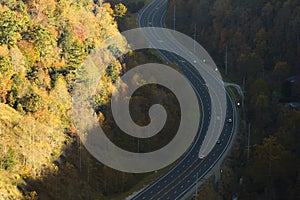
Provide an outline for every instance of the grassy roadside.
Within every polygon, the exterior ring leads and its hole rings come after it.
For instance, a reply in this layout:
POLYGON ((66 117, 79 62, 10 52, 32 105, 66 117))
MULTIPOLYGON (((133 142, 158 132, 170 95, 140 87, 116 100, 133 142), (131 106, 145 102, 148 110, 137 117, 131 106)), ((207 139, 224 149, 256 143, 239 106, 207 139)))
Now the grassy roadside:
MULTIPOLYGON (((127 197, 140 190, 147 185, 148 185, 166 173, 180 161, 180 159, 179 158, 176 162, 162 169, 155 172, 151 172, 146 174, 139 182, 139 183, 134 186, 128 191, 124 193, 115 195, 112 195, 104 197, 104 200, 108 200, 112 199, 117 200, 123 200, 127 197)), ((130 30, 131 29, 138 28, 137 20, 139 15, 145 7, 150 4, 152 0, 145 0, 143 1, 144 5, 139 11, 132 13, 129 9, 125 17, 119 20, 119 27, 120 31, 130 30)), ((156 57, 157 55, 157 59, 159 62, 163 62, 163 64, 167 64, 165 63, 166 62, 161 60, 159 54, 156 52, 152 52, 156 57)), ((179 67, 172 63, 172 67, 179 71, 180 71, 179 67)), ((133 3, 137 1, 135 0, 128 0, 125 4, 126 6, 126 3, 133 3)))
POLYGON ((140 190, 147 185, 154 181, 159 177, 160 177, 169 171, 174 165, 173 163, 172 165, 160 170, 156 172, 152 172, 147 174, 141 181, 130 190, 126 192, 121 194, 108 196, 108 197, 103 200, 108 200, 112 199, 117 200, 123 200, 127 197, 140 190))

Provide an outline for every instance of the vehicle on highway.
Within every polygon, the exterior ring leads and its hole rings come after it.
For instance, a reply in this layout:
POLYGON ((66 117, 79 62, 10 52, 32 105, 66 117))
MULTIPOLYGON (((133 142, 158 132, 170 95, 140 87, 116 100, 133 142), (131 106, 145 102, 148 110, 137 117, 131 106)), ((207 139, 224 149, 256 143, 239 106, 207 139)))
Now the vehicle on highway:
MULTIPOLYGON (((229 97, 227 112, 223 112, 224 116, 218 113, 210 120, 209 116, 211 115, 212 105, 208 87, 215 88, 219 83, 218 79, 215 85, 211 80, 202 79, 200 74, 194 73, 195 69, 208 64, 214 66, 211 70, 215 72, 216 66, 207 54, 203 54, 203 57, 194 55, 197 49, 188 51, 189 49, 179 43, 169 39, 169 35, 157 35, 153 33, 150 40, 155 40, 167 47, 176 49, 185 56, 181 57, 165 51, 158 51, 168 64, 173 64, 181 65, 185 70, 184 74, 194 88, 196 94, 200 100, 208 100, 203 102, 203 116, 207 116, 201 122, 201 126, 205 127, 198 130, 198 134, 195 139, 194 143, 180 162, 172 167, 168 172, 144 188, 129 199, 135 200, 152 199, 170 200, 177 199, 186 199, 191 194, 196 191, 195 187, 195 181, 199 188, 202 183, 197 181, 203 180, 210 176, 210 171, 215 170, 214 166, 221 162, 226 155, 226 149, 230 147, 229 143, 234 133, 233 114, 232 102, 229 97), (211 140, 211 145, 216 147, 210 151, 206 150, 206 155, 203 151, 199 154, 200 149, 204 139, 202 135, 206 136, 209 132, 210 121, 215 121, 216 126, 223 126, 225 122, 229 126, 224 128, 224 134, 220 134, 218 137, 211 140), (189 165, 194 166, 188 168, 189 165)), ((142 12, 139 16, 139 23, 140 27, 155 26, 164 27, 164 16, 167 11, 162 8, 167 8, 167 1, 153 0, 142 12)), ((226 98, 230 96, 226 92, 226 98)), ((234 121, 238 121, 237 117, 234 121)))

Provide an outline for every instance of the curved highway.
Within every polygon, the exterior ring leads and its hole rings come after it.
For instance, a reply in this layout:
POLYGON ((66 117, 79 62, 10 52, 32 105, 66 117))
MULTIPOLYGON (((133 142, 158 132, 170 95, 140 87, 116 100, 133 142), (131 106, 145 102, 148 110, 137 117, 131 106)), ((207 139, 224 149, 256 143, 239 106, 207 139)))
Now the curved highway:
MULTIPOLYGON (((212 104, 209 92, 204 80, 196 69, 188 62, 176 55, 165 51, 158 50, 163 58, 170 63, 177 63, 180 67, 183 73, 191 83, 198 97, 201 108, 201 120, 199 123, 199 130, 194 142, 189 149, 177 164, 164 175, 134 195, 128 198, 134 200, 147 200, 151 199, 156 200, 167 200, 184 199, 199 186, 199 182, 209 173, 211 172, 212 168, 226 156, 226 152, 233 137, 237 130, 238 118, 237 111, 233 101, 226 91, 227 109, 224 117, 225 121, 218 121, 222 126, 221 134, 217 141, 214 141, 214 148, 210 149, 210 153, 204 158, 199 158, 199 152, 206 135, 208 131, 211 120, 212 113, 212 104)), ((167 7, 167 0, 154 0, 143 10, 139 16, 138 23, 140 27, 164 27, 165 16, 167 7)), ((161 36, 153 35, 152 37, 160 40, 161 36)), ((170 36, 168 36, 162 39, 164 40, 170 36)), ((177 48, 181 48, 179 44, 177 48)))

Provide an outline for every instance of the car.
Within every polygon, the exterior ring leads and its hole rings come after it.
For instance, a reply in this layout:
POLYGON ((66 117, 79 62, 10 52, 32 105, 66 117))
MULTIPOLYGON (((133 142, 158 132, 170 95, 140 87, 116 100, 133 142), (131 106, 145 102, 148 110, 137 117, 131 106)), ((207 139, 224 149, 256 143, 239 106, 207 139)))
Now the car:
POLYGON ((205 157, 205 155, 200 155, 199 157, 200 159, 204 159, 205 157))
POLYGON ((230 118, 226 121, 229 123, 232 123, 233 122, 232 118, 230 118))
POLYGON ((221 143, 220 138, 217 142, 217 144, 220 144, 221 143))

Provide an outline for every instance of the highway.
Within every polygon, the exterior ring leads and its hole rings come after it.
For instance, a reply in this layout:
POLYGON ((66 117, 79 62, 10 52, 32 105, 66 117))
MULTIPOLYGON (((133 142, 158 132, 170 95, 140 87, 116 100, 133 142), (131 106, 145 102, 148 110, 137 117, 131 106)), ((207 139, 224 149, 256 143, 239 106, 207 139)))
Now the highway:
MULTIPOLYGON (((196 69, 187 61, 182 60, 180 56, 164 51, 158 50, 162 57, 169 63, 177 63, 180 67, 183 73, 190 82, 194 89, 198 97, 201 110, 201 120, 199 123, 199 131, 193 143, 190 148, 182 157, 180 161, 165 174, 128 199, 135 200, 147 200, 151 199, 156 200, 167 200, 184 199, 200 185, 199 183, 212 169, 215 165, 222 161, 226 154, 234 135, 237 131, 238 117, 235 104, 228 93, 225 93, 227 109, 222 113, 223 104, 219 102, 213 102, 211 96, 210 92, 207 86, 207 80, 204 80, 196 69), (211 135, 206 137, 206 134, 212 131, 221 136, 213 140, 211 135), (200 149, 208 153, 204 158, 199 158, 200 149), (209 142, 214 144, 210 149, 204 145, 209 142), (215 109, 220 112, 216 117, 212 113, 216 113, 215 109)), ((140 13, 138 21, 139 27, 164 27, 165 16, 167 7, 167 0, 154 0, 140 13)), ((149 33, 149 37, 158 41, 163 41, 167 46, 171 37, 167 35, 157 35, 149 33)), ((218 91, 219 83, 209 84, 213 89, 214 95, 218 95, 218 91)), ((175 44, 177 49, 184 48, 179 44, 175 44)), ((182 49, 183 53, 186 50, 182 49)), ((216 80, 210 80, 216 82, 216 80)))

